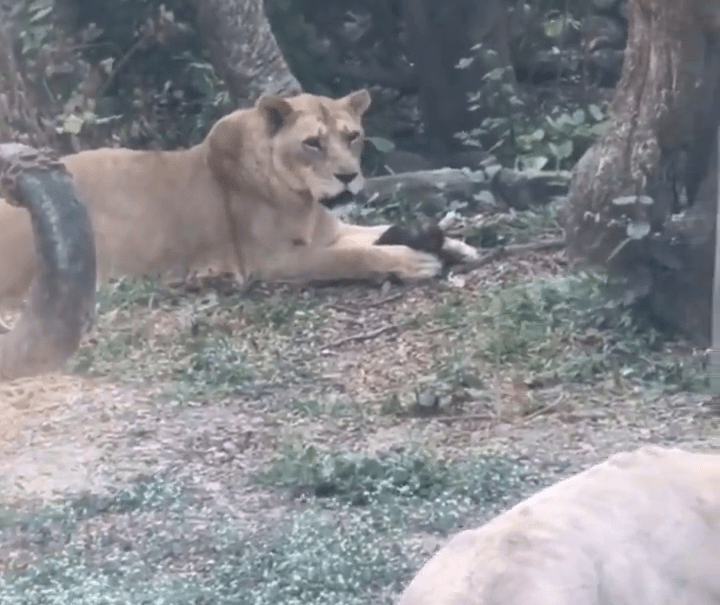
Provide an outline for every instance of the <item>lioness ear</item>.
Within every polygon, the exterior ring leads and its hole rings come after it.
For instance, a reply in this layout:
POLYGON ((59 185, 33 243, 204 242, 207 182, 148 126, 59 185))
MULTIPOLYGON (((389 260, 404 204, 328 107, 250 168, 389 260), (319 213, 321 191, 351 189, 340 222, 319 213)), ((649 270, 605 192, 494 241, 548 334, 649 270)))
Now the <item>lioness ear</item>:
POLYGON ((371 97, 369 93, 366 89, 361 89, 354 92, 341 99, 341 101, 345 102, 354 116, 361 117, 367 110, 371 103, 371 97))
POLYGON ((292 106, 283 98, 277 95, 264 95, 256 102, 256 107, 264 116, 268 125, 269 134, 272 136, 278 132, 286 122, 288 118, 293 112, 292 106))
POLYGON ((206 161, 209 167, 221 184, 227 187, 237 182, 237 166, 243 142, 241 123, 234 114, 229 114, 218 121, 211 129, 206 139, 207 148, 206 155, 206 161))

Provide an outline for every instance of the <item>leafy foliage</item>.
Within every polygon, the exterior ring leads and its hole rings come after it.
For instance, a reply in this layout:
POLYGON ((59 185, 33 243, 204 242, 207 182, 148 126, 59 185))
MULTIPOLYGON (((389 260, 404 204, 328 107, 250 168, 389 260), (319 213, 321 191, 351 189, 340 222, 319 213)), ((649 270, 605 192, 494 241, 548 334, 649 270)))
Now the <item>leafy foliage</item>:
POLYGON ((19 25, 19 42, 26 80, 31 84, 43 108, 47 120, 61 136, 61 142, 70 151, 89 145, 106 144, 111 138, 127 146, 177 147, 198 141, 206 132, 208 124, 227 111, 229 100, 227 91, 210 64, 207 50, 196 30, 194 12, 186 0, 165 1, 153 0, 112 2, 112 8, 105 2, 61 2, 54 0, 22 0, 14 6, 14 17, 19 25))
MULTIPOLYGON (((485 73, 480 89, 470 97, 471 111, 481 110, 488 115, 478 128, 457 135, 466 145, 479 146, 492 152, 504 163, 514 163, 515 168, 540 170, 547 167, 558 169, 568 169, 607 127, 603 109, 598 104, 590 104, 585 108, 559 108, 551 115, 536 115, 525 97, 514 83, 512 67, 497 66, 485 73)), ((499 64, 496 51, 478 46, 472 49, 482 55, 488 64, 499 64)), ((466 68, 474 59, 470 58, 460 63, 459 68, 466 68)))
POLYGON ((467 316, 481 322, 488 337, 474 353, 475 358, 520 368, 538 377, 566 382, 592 382, 601 376, 616 376, 618 380, 642 381, 649 385, 655 383, 669 388, 699 391, 705 388, 706 377, 699 366, 692 359, 668 355, 665 349, 666 337, 646 321, 639 310, 626 306, 611 295, 604 278, 591 274, 578 274, 553 280, 540 280, 503 289, 491 294, 491 300, 477 309, 466 309, 467 316))

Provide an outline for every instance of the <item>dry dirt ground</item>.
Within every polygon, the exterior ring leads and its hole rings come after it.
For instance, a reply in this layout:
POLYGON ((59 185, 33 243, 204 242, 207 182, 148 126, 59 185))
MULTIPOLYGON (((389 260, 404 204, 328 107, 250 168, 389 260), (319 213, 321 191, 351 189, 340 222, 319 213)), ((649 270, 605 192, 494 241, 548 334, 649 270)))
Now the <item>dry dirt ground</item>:
MULTIPOLYGON (((545 280, 550 284, 566 275, 564 255, 560 253, 533 253, 496 262, 461 278, 412 287, 256 288, 240 295, 207 288, 194 293, 152 285, 119 283, 104 290, 97 325, 66 373, 0 384, 0 570, 2 603, 40 603, 53 591, 34 597, 14 584, 82 537, 87 567, 109 559, 103 540, 125 545, 123 553, 144 540, 158 510, 123 514, 108 504, 57 531, 51 522, 40 540, 29 527, 43 510, 93 498, 100 502, 148 477, 171 477, 174 484, 192 487, 195 503, 256 535, 304 511, 324 509, 298 478, 295 491, 257 481, 258 474, 288 459, 290 452, 355 453, 369 459, 418 450, 436 461, 465 462, 491 455, 521 461, 535 473, 551 468, 553 481, 617 451, 648 443, 720 450, 719 419, 702 405, 707 396, 686 390, 698 370, 690 354, 676 346, 644 351, 609 338, 604 327, 560 326, 563 299, 526 309, 523 304, 502 306, 503 292, 545 280)), ((172 557, 135 563, 153 568, 153 580, 186 578, 190 567, 200 576, 218 562, 190 538, 205 528, 188 520, 181 533, 187 541, 172 557)), ((415 554, 392 587, 348 602, 390 602, 414 568, 442 543, 444 536, 474 516, 467 515, 443 528, 420 529, 406 537, 415 554)), ((162 603, 111 587, 103 589, 115 599, 92 601, 67 589, 67 602, 162 603)), ((228 597, 228 601, 168 599, 167 603, 246 602, 228 597)), ((323 598, 305 596, 296 602, 324 602, 323 598)))

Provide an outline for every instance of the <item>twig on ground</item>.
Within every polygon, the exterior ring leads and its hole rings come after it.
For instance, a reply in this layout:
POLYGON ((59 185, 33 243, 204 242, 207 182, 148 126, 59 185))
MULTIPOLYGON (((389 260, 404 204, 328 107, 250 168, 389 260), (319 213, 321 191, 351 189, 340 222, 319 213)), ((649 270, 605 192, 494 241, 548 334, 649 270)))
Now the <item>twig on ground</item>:
POLYGON ((482 267, 497 259, 513 255, 521 254, 529 252, 561 250, 565 247, 565 239, 553 239, 527 244, 519 244, 497 247, 476 260, 461 264, 452 268, 452 273, 459 274, 465 274, 482 267))
POLYGON ((389 332, 394 331, 399 329, 399 326, 395 324, 390 324, 374 330, 352 335, 327 344, 324 348, 334 348, 352 342, 359 342, 372 339, 389 332))
POLYGON ((381 306, 388 303, 395 302, 401 299, 405 296, 405 292, 403 291, 385 297, 379 300, 368 303, 364 305, 364 308, 372 308, 381 306))
POLYGON ((566 398, 564 394, 560 394, 556 400, 540 408, 525 416, 520 419, 521 423, 525 423, 556 408, 559 404, 563 402, 566 398))
POLYGON ((329 306, 336 310, 352 314, 356 314, 364 309, 371 308, 375 308, 390 303, 395 302, 401 299, 405 296, 406 292, 402 291, 385 297, 379 300, 366 303, 361 306, 352 307, 336 303, 329 306))
POLYGON ((483 414, 467 415, 458 414, 454 415, 444 416, 438 415, 431 418, 439 421, 449 423, 456 421, 460 421, 465 420, 470 421, 485 420, 489 421, 494 419, 492 415, 487 414, 483 414))

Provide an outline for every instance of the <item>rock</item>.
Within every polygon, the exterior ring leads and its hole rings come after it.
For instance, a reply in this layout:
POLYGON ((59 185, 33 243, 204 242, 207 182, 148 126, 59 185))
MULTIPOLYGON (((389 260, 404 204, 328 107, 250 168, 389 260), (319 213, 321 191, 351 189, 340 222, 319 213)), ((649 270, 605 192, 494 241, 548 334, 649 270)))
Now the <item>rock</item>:
POLYGON ((445 160, 445 164, 452 168, 467 168, 475 170, 489 160, 498 163, 492 154, 482 149, 470 149, 456 152, 451 155, 445 160))
POLYGON ((570 180, 570 171, 540 171, 534 170, 518 171, 502 168, 496 176, 493 189, 509 207, 519 210, 524 210, 536 206, 544 206, 558 198, 567 194, 570 180))
POLYGON ((609 81, 615 82, 619 80, 624 58, 624 50, 615 50, 607 48, 601 48, 591 53, 588 57, 588 68, 597 74, 604 77, 609 81))
POLYGON ((447 168, 404 173, 367 179, 364 190, 358 197, 359 204, 380 207, 390 202, 398 195, 411 199, 419 210, 430 216, 441 214, 454 202, 464 203, 474 211, 486 214, 510 207, 520 211, 536 206, 543 206, 567 194, 570 176, 569 171, 541 171, 533 170, 517 171, 503 168, 491 157, 482 162, 478 170, 447 168))
POLYGON ((419 154, 402 150, 395 149, 387 154, 384 163, 387 168, 393 173, 403 173, 419 171, 432 170, 439 167, 430 160, 419 154))
POLYGON ((599 12, 604 13, 612 11, 619 5, 621 0, 592 0, 592 5, 595 10, 599 12))
POLYGON ((601 48, 608 48, 616 50, 623 50, 626 43, 626 35, 624 30, 620 23, 615 19, 601 15, 592 15, 583 20, 583 37, 585 41, 588 52, 591 52, 601 48))
POLYGON ((411 198, 419 207, 423 207, 431 214, 443 210, 453 201, 473 203, 475 194, 491 189, 491 181, 483 170, 474 171, 445 168, 442 169, 412 172, 371 178, 367 179, 364 190, 360 195, 360 203, 369 203, 375 206, 382 206, 398 194, 411 198))

